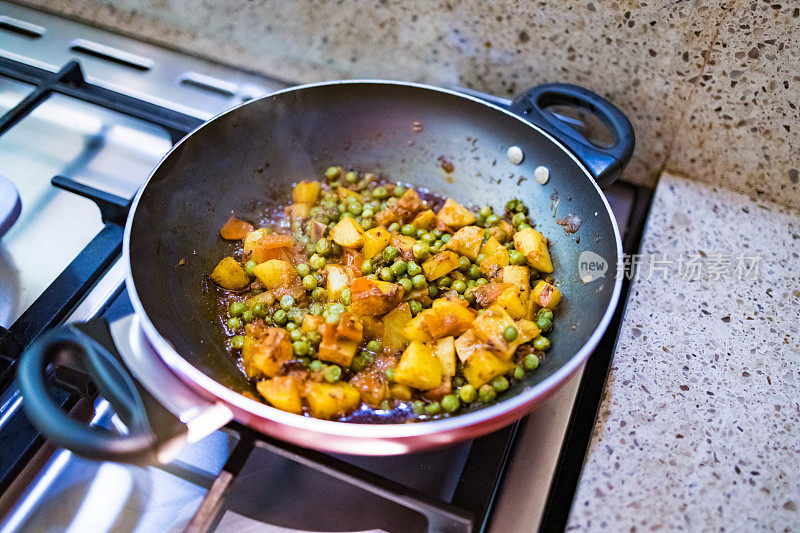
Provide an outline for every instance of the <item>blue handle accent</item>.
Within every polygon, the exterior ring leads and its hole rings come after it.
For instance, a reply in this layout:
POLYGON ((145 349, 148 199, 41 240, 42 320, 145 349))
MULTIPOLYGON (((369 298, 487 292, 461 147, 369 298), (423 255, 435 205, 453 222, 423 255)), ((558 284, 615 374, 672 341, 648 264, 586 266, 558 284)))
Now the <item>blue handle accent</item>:
POLYGON ((624 113, 607 100, 595 93, 579 86, 561 83, 549 83, 532 88, 516 99, 509 109, 548 132, 564 144, 588 167, 598 184, 604 188, 612 184, 618 177, 631 158, 635 144, 635 133, 632 125, 624 113), (596 146, 574 129, 544 108, 553 105, 569 105, 584 108, 596 115, 611 132, 615 140, 612 146, 605 148, 596 146))

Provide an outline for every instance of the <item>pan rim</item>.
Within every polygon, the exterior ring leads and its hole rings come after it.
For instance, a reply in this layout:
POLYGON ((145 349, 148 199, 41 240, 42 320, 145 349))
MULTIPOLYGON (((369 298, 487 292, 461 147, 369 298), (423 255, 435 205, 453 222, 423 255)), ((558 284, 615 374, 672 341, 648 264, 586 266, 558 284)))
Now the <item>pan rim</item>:
POLYGON ((488 101, 454 90, 419 83, 380 79, 354 79, 325 81, 289 87, 227 109, 200 125, 173 146, 161 159, 137 192, 131 204, 131 214, 126 221, 123 238, 123 260, 126 266, 125 285, 139 323, 159 358, 179 378, 200 388, 218 401, 250 415, 301 430, 341 437, 372 439, 405 439, 462 430, 466 427, 480 426, 505 414, 520 411, 556 390, 588 359, 604 334, 619 303, 623 278, 617 275, 607 308, 593 333, 573 356, 550 376, 512 397, 463 415, 419 423, 359 424, 318 419, 286 412, 249 398, 225 386, 204 373, 179 354, 167 339, 162 336, 147 314, 139 298, 133 278, 130 253, 130 244, 133 222, 136 217, 138 205, 149 184, 167 158, 198 131, 221 117, 251 103, 285 93, 332 85, 357 84, 377 84, 419 88, 463 98, 493 109, 521 122, 543 135, 571 158, 586 176, 601 198, 614 231, 617 265, 623 260, 621 238, 617 222, 606 197, 585 165, 562 143, 546 131, 522 117, 488 101))

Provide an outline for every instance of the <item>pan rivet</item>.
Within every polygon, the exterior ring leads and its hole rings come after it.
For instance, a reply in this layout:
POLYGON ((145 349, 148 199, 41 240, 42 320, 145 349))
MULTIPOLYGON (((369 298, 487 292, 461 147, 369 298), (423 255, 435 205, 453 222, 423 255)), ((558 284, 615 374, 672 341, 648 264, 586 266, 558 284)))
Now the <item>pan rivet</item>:
POLYGON ((550 175, 549 174, 549 169, 544 166, 538 166, 534 171, 534 178, 537 183, 541 185, 546 184, 549 180, 550 175))
POLYGON ((507 156, 510 162, 515 165, 519 165, 524 159, 524 154, 521 148, 517 146, 510 146, 507 151, 507 156))

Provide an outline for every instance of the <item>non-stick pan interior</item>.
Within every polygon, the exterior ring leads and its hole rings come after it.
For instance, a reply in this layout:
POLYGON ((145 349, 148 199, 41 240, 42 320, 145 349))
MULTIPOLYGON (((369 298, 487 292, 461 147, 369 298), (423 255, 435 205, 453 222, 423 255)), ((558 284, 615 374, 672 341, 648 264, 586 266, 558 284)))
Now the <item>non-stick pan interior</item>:
POLYGON ((234 246, 219 239, 218 231, 231 212, 257 223, 265 206, 289 202, 292 183, 319 175, 332 164, 380 173, 474 205, 490 204, 501 212, 506 201, 517 196, 526 202, 538 229, 548 237, 558 286, 565 296, 557 312, 556 327, 550 335, 553 347, 539 371, 530 376, 525 385, 506 393, 512 396, 552 374, 578 352, 597 327, 612 297, 617 252, 612 223, 600 193, 572 157, 545 135, 515 117, 469 98, 428 88, 380 82, 316 84, 250 102, 211 121, 183 141, 162 162, 145 187, 135 211, 130 230, 130 266, 137 296, 154 327, 186 360, 221 383, 241 391, 250 387, 225 349, 206 281, 216 262, 234 246), (608 272, 605 278, 584 285, 578 274, 578 256, 589 249, 606 260, 608 272), (567 234, 555 220, 571 213, 583 221, 576 234, 567 234), (505 151, 514 144, 526 154, 521 166, 510 164, 505 151), (540 164, 549 168, 551 179, 541 186, 533 180, 533 170, 540 164), (443 159, 454 166, 452 173, 444 171, 443 159))

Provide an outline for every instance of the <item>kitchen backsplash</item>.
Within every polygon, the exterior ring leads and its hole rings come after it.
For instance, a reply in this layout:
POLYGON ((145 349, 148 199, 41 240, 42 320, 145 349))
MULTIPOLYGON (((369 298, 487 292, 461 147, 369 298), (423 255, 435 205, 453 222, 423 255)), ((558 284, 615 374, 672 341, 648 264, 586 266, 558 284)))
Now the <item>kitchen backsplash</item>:
POLYGON ((625 179, 653 185, 662 169, 683 173, 695 179, 800 208, 800 111, 800 4, 795 0, 750 1, 615 0, 489 1, 483 0, 436 2, 425 0, 380 2, 160 0, 24 0, 25 4, 75 17, 111 29, 284 79, 307 82, 334 78, 375 77, 412 80, 444 85, 457 84, 510 97, 536 84, 553 81, 578 83, 606 96, 630 116, 637 133, 637 149, 625 179))

